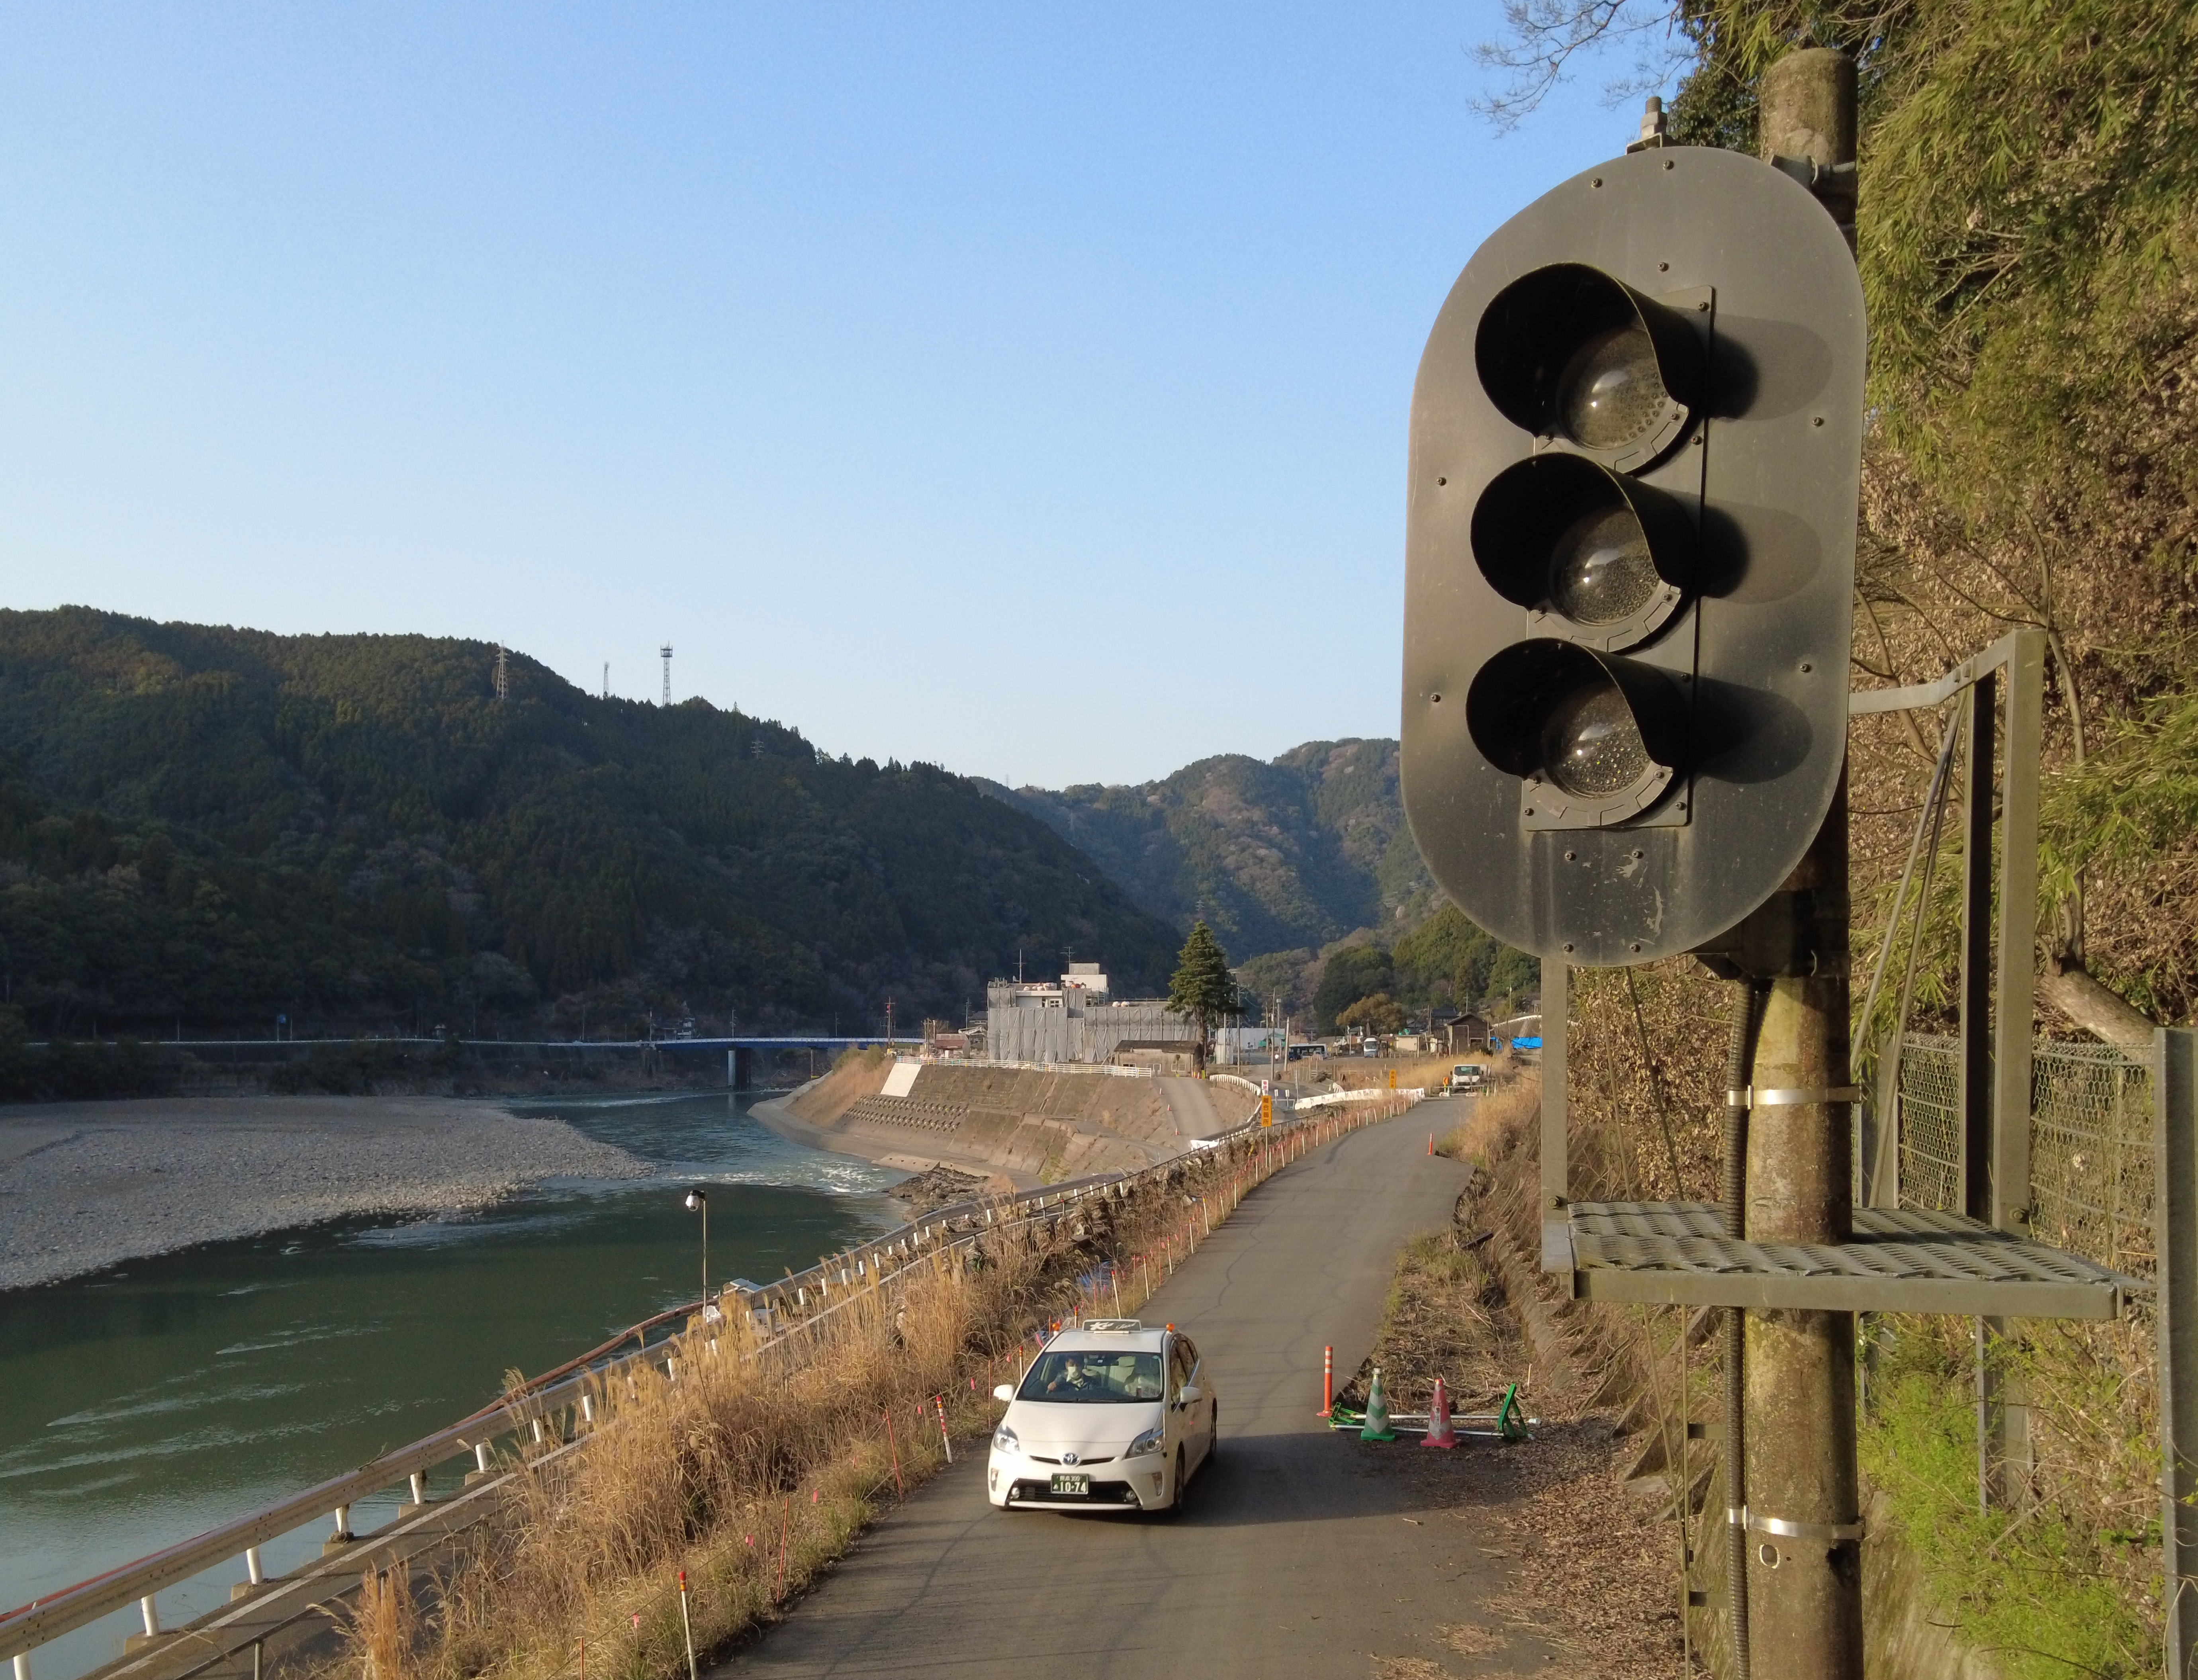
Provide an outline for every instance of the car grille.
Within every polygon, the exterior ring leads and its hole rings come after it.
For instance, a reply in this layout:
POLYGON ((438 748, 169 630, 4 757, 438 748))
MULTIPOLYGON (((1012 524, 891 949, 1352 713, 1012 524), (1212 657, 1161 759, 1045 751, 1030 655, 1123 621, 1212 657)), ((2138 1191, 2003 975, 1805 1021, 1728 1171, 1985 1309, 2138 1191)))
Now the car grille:
MULTIPOLYGON (((1087 1467, 1114 1462, 1113 1456, 1097 1457, 1088 1457, 1080 1459, 1076 1465, 1071 1468, 1080 1470, 1087 1467)), ((1060 1464, 1063 1462, 1061 1459, 1034 1454, 1026 1455, 1032 1462, 1048 1464, 1060 1464)))
POLYGON ((1015 1503, 1050 1503, 1074 1506, 1136 1503, 1130 1483, 1119 1480, 1092 1480, 1089 1495, 1055 1495, 1048 1481, 1029 1479, 1013 1482, 1008 1497, 1015 1503))

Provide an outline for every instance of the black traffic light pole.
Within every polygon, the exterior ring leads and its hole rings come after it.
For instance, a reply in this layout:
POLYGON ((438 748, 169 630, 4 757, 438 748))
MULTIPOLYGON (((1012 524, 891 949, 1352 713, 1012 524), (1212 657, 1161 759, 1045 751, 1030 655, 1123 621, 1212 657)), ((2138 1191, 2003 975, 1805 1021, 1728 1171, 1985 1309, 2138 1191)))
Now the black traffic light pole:
MULTIPOLYGON (((1854 1315, 1848 1311, 1790 1310, 1745 1316, 1743 1372, 1744 1533, 1747 1568, 1732 1585, 1747 1597, 1742 1673, 1800 1680, 1860 1680, 1864 1669, 1858 1475, 1856 1455, 1854 1315)), ((1745 1150, 1745 1235, 1751 1242, 1844 1243, 1852 1235, 1851 1104, 1840 1099, 1851 1078, 1847 921, 1850 886, 1845 774, 1810 852, 1765 911, 1804 934, 1788 972, 1741 980, 1736 988, 1763 987, 1750 1083, 1745 1150)), ((1834 49, 1810 48, 1790 54, 1765 73, 1759 93, 1762 158, 1811 184, 1853 243, 1856 86, 1853 61, 1834 49)))

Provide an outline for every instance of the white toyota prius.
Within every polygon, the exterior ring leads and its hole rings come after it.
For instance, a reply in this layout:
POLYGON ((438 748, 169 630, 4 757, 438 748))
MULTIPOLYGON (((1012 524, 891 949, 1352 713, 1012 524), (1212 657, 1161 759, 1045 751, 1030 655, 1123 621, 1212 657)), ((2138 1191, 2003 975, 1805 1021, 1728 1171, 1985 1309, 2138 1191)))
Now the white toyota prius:
POLYGON ((1152 1328, 1130 1319, 1102 1319, 1058 1333, 1050 1340, 1018 1385, 1000 1385, 993 1394, 1009 1404, 991 1439, 987 1494, 995 1507, 1180 1511, 1189 1479, 1215 1451, 1218 1403, 1192 1341, 1172 1328, 1152 1328))

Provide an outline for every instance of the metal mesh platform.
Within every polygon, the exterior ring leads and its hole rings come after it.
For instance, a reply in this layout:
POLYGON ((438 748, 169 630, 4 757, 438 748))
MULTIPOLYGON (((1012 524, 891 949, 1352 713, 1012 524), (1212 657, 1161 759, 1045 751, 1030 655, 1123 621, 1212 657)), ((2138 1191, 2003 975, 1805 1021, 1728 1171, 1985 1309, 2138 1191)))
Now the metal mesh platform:
POLYGON ((1617 1301, 1726 1305, 1758 1309, 1905 1311, 1956 1315, 2105 1319, 2117 1317, 2137 1281, 2057 1248, 2000 1231, 1960 1215, 1912 1209, 1856 1209, 1852 1241, 1828 1245, 1761 1243, 1726 1239, 1719 1209, 1706 1203, 1574 1203, 1567 1227, 1576 1297, 1617 1301))

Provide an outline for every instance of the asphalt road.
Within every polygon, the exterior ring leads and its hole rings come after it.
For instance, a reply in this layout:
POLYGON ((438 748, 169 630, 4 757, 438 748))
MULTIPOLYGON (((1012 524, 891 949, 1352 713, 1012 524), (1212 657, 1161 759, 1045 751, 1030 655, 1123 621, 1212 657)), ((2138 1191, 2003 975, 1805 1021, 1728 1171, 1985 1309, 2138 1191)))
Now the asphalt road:
POLYGON ((1370 1677, 1534 1673, 1544 1648, 1515 1634, 1500 1655, 1474 1658, 1443 1643, 1445 1625, 1499 1623, 1506 1561, 1486 1553, 1469 1503, 1468 1454, 1502 1450, 1482 1444, 1439 1455, 1411 1445, 1365 1445, 1317 1421, 1323 1344, 1333 1344, 1340 1386, 1370 1352, 1397 1253, 1411 1234, 1445 1225, 1465 1173, 1459 1163, 1426 1154, 1428 1134, 1457 1121, 1447 1100, 1352 1134, 1270 1180, 1162 1289, 1141 1315, 1190 1331, 1216 1381, 1221 1431, 1218 1456, 1193 1479, 1183 1518, 994 1512, 984 1499, 980 1446, 887 1517, 788 1619, 712 1671, 723 1677, 1370 1677))

